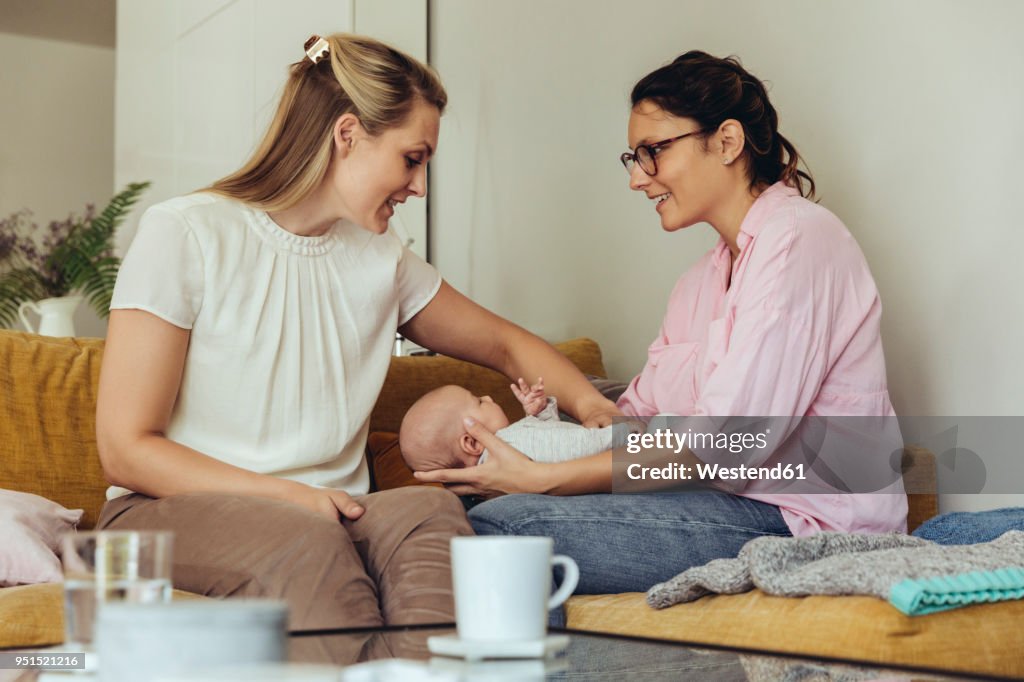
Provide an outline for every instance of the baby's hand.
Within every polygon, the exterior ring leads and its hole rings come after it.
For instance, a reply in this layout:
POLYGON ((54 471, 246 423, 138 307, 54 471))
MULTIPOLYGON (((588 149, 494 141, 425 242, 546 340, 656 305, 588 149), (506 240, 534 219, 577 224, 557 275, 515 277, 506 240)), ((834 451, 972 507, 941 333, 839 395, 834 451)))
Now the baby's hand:
POLYGON ((511 390, 522 405, 527 416, 534 416, 543 410, 547 402, 547 398, 544 390, 543 379, 539 377, 537 383, 532 386, 528 386, 522 378, 519 378, 517 383, 510 385, 511 390))

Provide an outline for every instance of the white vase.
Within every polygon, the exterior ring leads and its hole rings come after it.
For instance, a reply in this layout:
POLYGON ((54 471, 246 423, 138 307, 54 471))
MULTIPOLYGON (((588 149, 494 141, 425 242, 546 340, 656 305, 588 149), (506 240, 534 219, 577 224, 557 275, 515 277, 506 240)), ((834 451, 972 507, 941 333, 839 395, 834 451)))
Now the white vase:
POLYGON ((64 297, 49 298, 34 302, 23 302, 19 307, 19 316, 27 331, 37 334, 58 337, 66 337, 75 336, 73 317, 75 311, 83 299, 82 295, 69 295, 64 297), (27 316, 25 311, 31 311, 40 317, 38 329, 34 329, 27 316))

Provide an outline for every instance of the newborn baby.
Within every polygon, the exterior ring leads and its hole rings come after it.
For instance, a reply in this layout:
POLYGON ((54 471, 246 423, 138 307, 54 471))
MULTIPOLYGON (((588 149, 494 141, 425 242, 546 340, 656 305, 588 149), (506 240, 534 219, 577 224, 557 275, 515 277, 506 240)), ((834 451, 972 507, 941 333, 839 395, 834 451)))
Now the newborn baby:
POLYGON ((414 471, 470 467, 484 461, 488 454, 481 443, 466 431, 463 419, 469 417, 482 424, 495 435, 535 461, 548 462, 563 461, 596 454, 612 448, 612 426, 590 429, 579 425, 560 421, 555 398, 545 396, 542 378, 529 387, 521 377, 510 389, 524 407, 527 417, 511 424, 501 407, 488 396, 477 397, 462 387, 448 384, 425 395, 412 406, 404 418, 400 429, 400 448, 407 465, 414 471))

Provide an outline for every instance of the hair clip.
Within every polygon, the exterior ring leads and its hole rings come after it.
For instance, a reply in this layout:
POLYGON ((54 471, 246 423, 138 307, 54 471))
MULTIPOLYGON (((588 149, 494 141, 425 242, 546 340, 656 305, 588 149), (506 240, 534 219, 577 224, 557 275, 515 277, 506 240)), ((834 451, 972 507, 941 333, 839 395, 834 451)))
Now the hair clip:
POLYGON ((313 64, 317 64, 319 60, 325 57, 329 54, 329 43, 323 38, 315 34, 306 41, 306 55, 313 64))

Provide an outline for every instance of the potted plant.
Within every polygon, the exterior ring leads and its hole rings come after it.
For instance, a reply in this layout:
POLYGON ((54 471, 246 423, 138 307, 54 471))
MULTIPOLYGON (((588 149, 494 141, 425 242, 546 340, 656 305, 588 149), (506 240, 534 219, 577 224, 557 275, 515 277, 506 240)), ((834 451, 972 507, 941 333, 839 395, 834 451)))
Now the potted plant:
POLYGON ((10 327, 20 315, 27 328, 29 324, 22 311, 27 308, 35 310, 42 318, 39 333, 54 335, 72 335, 71 314, 84 297, 101 318, 107 318, 120 260, 114 254, 114 238, 116 229, 150 183, 131 183, 97 215, 89 204, 83 216, 70 216, 66 221, 52 221, 44 231, 31 220, 31 212, 25 209, 0 220, 0 326, 10 327))

